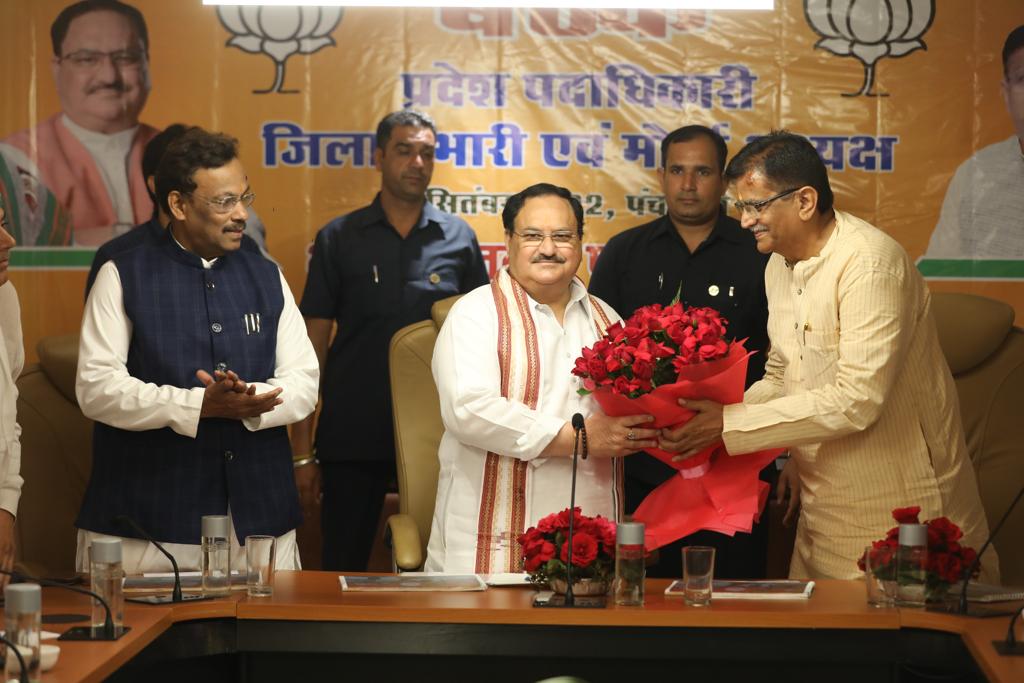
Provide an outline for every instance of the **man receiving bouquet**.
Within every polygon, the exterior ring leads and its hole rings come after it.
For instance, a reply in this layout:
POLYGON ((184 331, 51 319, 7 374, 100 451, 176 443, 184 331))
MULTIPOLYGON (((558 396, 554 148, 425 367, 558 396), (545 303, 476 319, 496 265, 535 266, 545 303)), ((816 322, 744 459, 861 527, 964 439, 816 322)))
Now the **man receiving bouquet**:
POLYGON ((583 208, 567 189, 541 183, 509 197, 502 215, 508 251, 508 267, 501 270, 491 284, 468 293, 452 308, 437 338, 432 364, 445 430, 440 446, 438 489, 425 569, 429 571, 495 573, 524 571, 524 556, 518 537, 549 514, 568 506, 574 434, 570 421, 575 412, 585 416, 590 458, 579 462, 576 503, 585 515, 619 520, 622 508, 621 457, 641 448, 656 448, 658 431, 650 427, 652 416, 643 412, 608 418, 591 396, 579 395, 583 380, 571 374, 576 357, 620 319, 610 307, 588 293, 575 274, 582 260, 583 208))

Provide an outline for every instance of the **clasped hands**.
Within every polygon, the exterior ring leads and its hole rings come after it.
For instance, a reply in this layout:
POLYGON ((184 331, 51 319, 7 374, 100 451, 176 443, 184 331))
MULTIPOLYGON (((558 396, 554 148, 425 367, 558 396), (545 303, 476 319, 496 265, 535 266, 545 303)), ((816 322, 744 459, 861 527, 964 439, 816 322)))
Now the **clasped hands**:
POLYGON ((250 385, 245 382, 232 370, 224 372, 217 370, 212 376, 204 370, 197 370, 196 377, 205 385, 205 389, 200 418, 211 417, 234 419, 241 419, 255 417, 270 411, 283 402, 279 395, 283 390, 279 387, 262 394, 256 394, 256 385, 250 385))
POLYGON ((720 439, 722 434, 722 405, 711 401, 679 399, 679 404, 697 413, 684 425, 676 429, 652 429, 647 426, 654 418, 648 415, 639 415, 612 417, 597 412, 587 419, 588 445, 590 454, 602 457, 612 457, 623 456, 639 450, 656 447, 665 451, 678 453, 672 461, 679 461, 693 456, 720 439))

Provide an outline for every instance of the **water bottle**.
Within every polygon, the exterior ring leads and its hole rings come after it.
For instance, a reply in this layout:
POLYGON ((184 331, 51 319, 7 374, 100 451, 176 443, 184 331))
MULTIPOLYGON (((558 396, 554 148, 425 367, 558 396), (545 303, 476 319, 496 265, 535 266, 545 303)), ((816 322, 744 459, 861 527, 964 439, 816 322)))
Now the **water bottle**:
POLYGON ((625 522, 617 524, 616 541, 616 569, 614 585, 615 604, 622 606, 642 606, 644 601, 645 558, 644 545, 644 524, 637 522, 625 522))
POLYGON ((230 594, 230 537, 231 529, 229 516, 224 515, 207 515, 202 517, 201 528, 201 550, 202 590, 205 595, 216 596, 222 596, 230 594))
POLYGON ((927 545, 928 539, 927 526, 922 524, 900 524, 899 529, 897 559, 897 604, 904 606, 925 606, 925 591, 927 560, 927 545))
MULTIPOLYGON (((9 584, 4 590, 6 638, 16 645, 24 660, 27 670, 28 681, 36 682, 40 680, 41 593, 39 584, 9 584)), ((19 680, 21 670, 19 661, 13 652, 6 652, 4 680, 19 680)))
MULTIPOLYGON (((122 547, 120 539, 112 538, 101 538, 93 540, 90 546, 90 562, 91 590, 104 599, 109 607, 115 635, 122 631, 124 606, 123 587, 124 573, 122 563, 122 547)), ((91 628, 94 637, 103 635, 106 622, 106 610, 100 602, 93 598, 91 628)))

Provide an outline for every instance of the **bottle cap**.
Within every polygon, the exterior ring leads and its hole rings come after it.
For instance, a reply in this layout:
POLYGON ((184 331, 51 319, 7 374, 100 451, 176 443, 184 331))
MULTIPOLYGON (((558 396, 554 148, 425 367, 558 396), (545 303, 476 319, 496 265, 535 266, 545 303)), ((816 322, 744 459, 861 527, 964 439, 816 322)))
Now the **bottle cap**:
POLYGON ((201 521, 201 536, 207 538, 222 538, 226 539, 230 538, 230 533, 231 529, 228 515, 204 515, 201 521))
POLYGON ((900 524, 898 541, 900 546, 919 547, 927 547, 928 538, 927 525, 921 524, 900 524))
POLYGON ((90 548, 91 557, 90 561, 98 563, 120 563, 122 560, 122 547, 121 540, 116 538, 99 538, 92 541, 90 548))
POLYGON ((41 589, 38 584, 30 583, 8 584, 4 590, 5 612, 11 614, 30 612, 37 612, 41 610, 41 589))
POLYGON ((622 522, 617 525, 616 543, 620 545, 642 545, 644 542, 644 537, 645 525, 640 522, 622 522))

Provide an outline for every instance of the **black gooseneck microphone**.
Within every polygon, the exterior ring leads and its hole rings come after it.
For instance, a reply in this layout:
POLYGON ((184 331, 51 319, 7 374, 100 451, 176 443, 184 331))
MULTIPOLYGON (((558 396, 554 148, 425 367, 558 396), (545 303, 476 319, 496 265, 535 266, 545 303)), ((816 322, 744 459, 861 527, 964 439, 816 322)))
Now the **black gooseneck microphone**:
POLYGON ((148 604, 177 603, 186 601, 209 600, 214 596, 196 595, 183 596, 179 568, 175 559, 171 554, 133 519, 127 515, 121 514, 113 518, 113 524, 128 526, 150 543, 170 561, 174 577, 173 589, 170 597, 162 596, 150 596, 147 600, 140 600, 148 604))
POLYGON ((93 633, 92 627, 73 627, 60 636, 57 640, 83 640, 112 641, 118 639, 131 628, 123 625, 119 633, 115 630, 109 605, 105 599, 96 593, 90 590, 69 585, 65 583, 32 576, 13 571, 0 569, 0 574, 5 574, 20 582, 38 583, 39 585, 63 589, 90 596, 99 602, 105 610, 105 620, 101 633, 93 633))
POLYGON ((573 564, 573 544, 575 509, 575 498, 577 474, 577 465, 580 454, 580 443, 582 434, 583 452, 582 458, 586 459, 586 443, 585 420, 581 413, 574 413, 571 421, 574 433, 573 461, 572 465, 570 511, 567 544, 567 554, 566 579, 567 585, 565 597, 565 607, 573 607, 575 603, 572 572, 573 564))
POLYGON ((29 683, 28 678, 28 673, 26 663, 23 656, 16 645, 4 635, 0 635, 0 642, 7 646, 7 657, 13 652, 19 663, 20 667, 19 679, 20 683, 29 683))
POLYGON ((1008 630, 1005 639, 992 641, 994 647, 1000 655, 1007 655, 1024 656, 1024 643, 1017 642, 1014 630, 1017 621, 1024 612, 1024 608, 1015 611, 1009 623, 1008 630))

